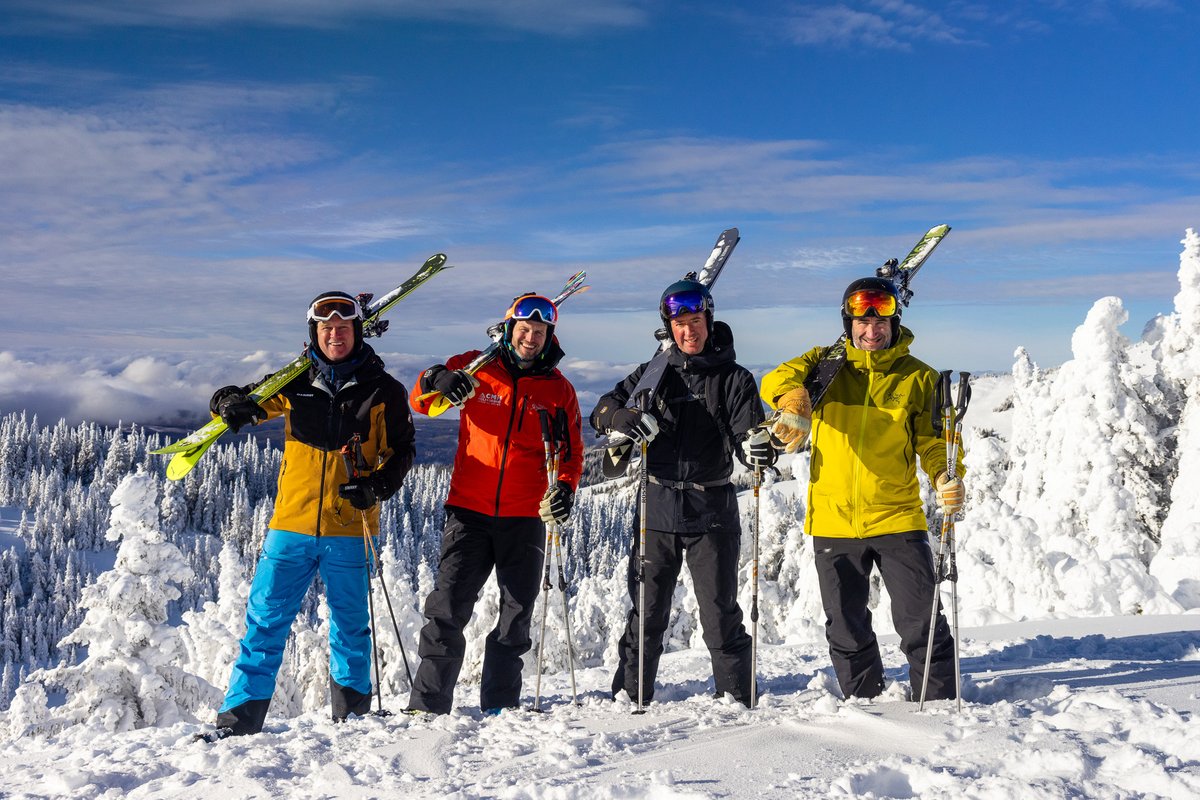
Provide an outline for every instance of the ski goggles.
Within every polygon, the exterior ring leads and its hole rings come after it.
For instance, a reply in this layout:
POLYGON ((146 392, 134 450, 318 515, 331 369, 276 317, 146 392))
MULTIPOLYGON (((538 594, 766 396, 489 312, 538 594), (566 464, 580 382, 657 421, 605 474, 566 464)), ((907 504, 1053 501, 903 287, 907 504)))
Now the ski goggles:
POLYGON ((557 308, 551 300, 543 296, 530 294, 520 297, 515 301, 506 314, 505 319, 537 321, 550 325, 557 325, 557 308))
POLYGON ((311 306, 307 315, 308 321, 328 321, 335 316, 344 320, 363 319, 362 309, 358 302, 350 298, 338 297, 326 297, 317 299, 311 306))
POLYGON ((854 292, 846 298, 843 308, 843 314, 853 318, 869 316, 873 312, 876 317, 891 317, 897 314, 898 305, 896 296, 888 292, 875 289, 865 289, 854 292))
POLYGON ((705 293, 697 289, 687 289, 669 295, 662 300, 660 307, 660 314, 668 319, 672 319, 683 314, 692 313, 701 313, 707 311, 709 307, 709 299, 705 293))

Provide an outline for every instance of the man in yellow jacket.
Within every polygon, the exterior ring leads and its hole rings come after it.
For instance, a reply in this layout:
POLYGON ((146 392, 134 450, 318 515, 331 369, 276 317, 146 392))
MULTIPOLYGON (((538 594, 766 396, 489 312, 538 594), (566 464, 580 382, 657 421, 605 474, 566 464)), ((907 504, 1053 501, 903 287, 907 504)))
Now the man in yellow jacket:
MULTIPOLYGON (((760 396, 779 413, 771 432, 793 452, 809 439, 811 452, 805 531, 812 539, 831 658, 844 697, 877 697, 884 689, 883 667, 868 605, 871 570, 877 566, 891 601, 892 617, 908 662, 912 688, 922 683, 935 584, 933 559, 916 471, 918 456, 923 470, 934 479, 938 505, 947 514, 961 509, 964 493, 961 480, 947 480, 944 441, 934 433, 932 401, 938 373, 908 353, 915 336, 900 324, 901 308, 894 285, 887 278, 863 278, 850 284, 843 296, 842 315, 846 336, 846 362, 831 383, 818 409, 812 409, 804 382, 825 351, 820 346, 782 364, 763 378, 760 396)), ((927 699, 949 699, 955 696, 953 642, 946 620, 938 610, 927 699)))

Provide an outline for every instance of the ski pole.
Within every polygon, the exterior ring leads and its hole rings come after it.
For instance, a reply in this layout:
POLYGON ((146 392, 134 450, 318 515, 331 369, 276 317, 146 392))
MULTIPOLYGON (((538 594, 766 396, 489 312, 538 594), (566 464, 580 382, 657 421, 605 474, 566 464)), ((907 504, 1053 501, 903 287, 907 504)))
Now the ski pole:
MULTIPOLYGON (((947 577, 951 584, 951 625, 954 644, 954 657, 956 681, 956 710, 960 713, 962 708, 961 693, 961 673, 958 616, 956 541, 954 534, 954 514, 951 520, 947 577)), ((955 469, 959 450, 961 449, 961 436, 962 422, 965 415, 971 394, 970 373, 960 371, 955 411, 954 438, 952 456, 947 463, 955 469)))
MULTIPOLYGON (((568 660, 571 679, 573 705, 579 705, 574 662, 573 641, 568 605, 567 586, 561 543, 561 525, 556 522, 554 526, 554 545, 558 566, 558 582, 562 598, 568 660)), ((558 470, 558 457, 561 447, 567 446, 569 451, 570 435, 566 410, 560 407, 556 413, 555 429, 556 439, 556 455, 555 474, 558 470)))
MULTIPOLYGON (((646 585, 647 513, 647 491, 649 480, 647 458, 648 444, 644 437, 640 443, 639 494, 639 506, 640 536, 637 578, 639 586, 638 609, 638 688, 637 707, 633 714, 644 714, 645 652, 646 645, 645 624, 646 602, 646 585)), ((639 406, 645 406, 645 395, 639 399, 639 406)))
MULTIPOLYGON (((376 715, 383 715, 381 670, 373 598, 370 586, 372 560, 367 521, 364 513, 359 511, 362 524, 364 555, 364 561, 367 572, 367 594, 372 647, 375 676, 375 691, 377 702, 376 715)), ((341 448, 341 453, 348 479, 353 480, 357 479, 359 474, 357 456, 361 454, 361 444, 357 432, 348 443, 341 448)))
POLYGON ((754 525, 752 551, 752 591, 751 606, 752 636, 750 709, 756 708, 757 702, 757 663, 759 610, 758 605, 759 577, 760 506, 760 490, 762 482, 762 469, 756 465, 753 474, 753 488, 754 508, 753 521, 754 525))
MULTIPOLYGON (((397 620, 384 577, 382 559, 376 547, 373 536, 368 536, 369 524, 365 511, 360 511, 360 516, 363 524, 364 536, 377 567, 377 576, 384 595, 390 617, 400 650, 408 684, 411 689, 413 685, 413 676, 397 620)), ((360 469, 369 467, 363 458, 359 436, 355 434, 350 441, 355 453, 355 463, 359 465, 360 469)), ((373 597, 368 591, 369 601, 373 597)))
MULTIPOLYGON (((923 710, 927 692, 940 598, 940 583, 947 580, 951 582, 951 634, 954 641, 955 655, 957 708, 961 710, 961 677, 958 644, 957 615, 957 572, 953 538, 954 518, 952 514, 943 514, 942 523, 934 571, 934 588, 919 710, 923 710)), ((934 430, 944 436, 947 462, 946 470, 947 480, 954 480, 957 472, 958 445, 960 440, 961 422, 970 396, 969 373, 961 372, 957 408, 951 397, 951 371, 940 372, 934 395, 934 430)))
MULTIPOLYGON (((552 551, 553 524, 546 524, 546 543, 544 551, 542 589, 543 600, 537 659, 537 670, 533 711, 541 712, 540 694, 548 607, 550 602, 549 593, 551 588, 550 575, 552 551)), ((553 450, 553 435, 548 412, 540 409, 539 414, 542 428, 548 488, 553 485, 556 478, 557 471, 555 454, 553 450)))

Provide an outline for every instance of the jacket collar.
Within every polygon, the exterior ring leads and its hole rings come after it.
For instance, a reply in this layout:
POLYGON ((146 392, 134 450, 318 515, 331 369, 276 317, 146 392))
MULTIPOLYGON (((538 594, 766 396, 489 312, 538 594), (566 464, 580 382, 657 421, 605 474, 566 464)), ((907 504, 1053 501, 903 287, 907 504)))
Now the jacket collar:
POLYGON ((915 339, 914 334, 904 326, 900 326, 900 333, 897 343, 892 346, 883 350, 873 351, 867 351, 857 348, 847 341, 846 346, 847 361, 861 370, 882 372, 886 371, 898 360, 909 354, 909 347, 915 339))

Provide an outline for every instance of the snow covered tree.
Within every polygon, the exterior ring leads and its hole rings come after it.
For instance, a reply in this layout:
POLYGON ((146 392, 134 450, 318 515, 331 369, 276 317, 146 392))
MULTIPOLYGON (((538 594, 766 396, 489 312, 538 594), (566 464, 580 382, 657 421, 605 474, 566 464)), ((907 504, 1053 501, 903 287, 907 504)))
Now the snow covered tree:
POLYGON ((1174 299, 1175 313, 1161 322, 1157 345, 1164 372, 1180 385, 1185 404, 1180 414, 1176 450, 1179 455, 1176 476, 1170 491, 1170 508, 1161 529, 1161 549, 1150 565, 1150 571, 1184 608, 1200 608, 1200 236, 1195 229, 1188 229, 1184 239, 1179 271, 1180 290, 1174 299))
POLYGON ((88 646, 87 657, 79 664, 35 671, 22 685, 8 714, 8 725, 13 735, 52 733, 75 724, 94 725, 112 732, 193 719, 192 712, 200 706, 212 706, 221 695, 206 681, 177 667, 179 640, 175 629, 167 623, 166 605, 180 594, 174 584, 187 579, 192 573, 176 547, 165 540, 158 526, 156 481, 142 471, 122 479, 110 498, 113 509, 107 538, 121 542, 114 567, 84 590, 82 603, 88 610, 82 624, 63 641, 88 646), (51 708, 45 705, 47 687, 66 692, 65 704, 51 708))

